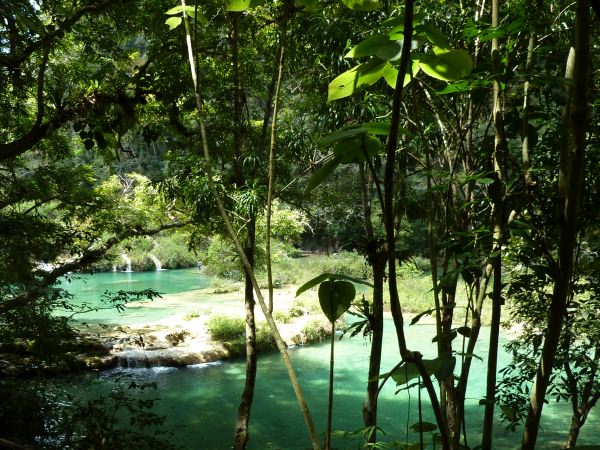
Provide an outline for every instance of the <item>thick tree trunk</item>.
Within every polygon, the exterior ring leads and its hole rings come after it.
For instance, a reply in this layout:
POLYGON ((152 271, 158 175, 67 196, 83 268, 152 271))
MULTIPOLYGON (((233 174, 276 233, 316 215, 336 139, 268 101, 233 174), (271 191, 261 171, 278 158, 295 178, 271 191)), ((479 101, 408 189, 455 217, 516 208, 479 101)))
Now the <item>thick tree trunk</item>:
MULTIPOLYGON (((234 439, 234 450, 245 449, 249 438, 249 433, 248 429, 256 379, 257 367, 256 340, 255 311, 255 301, 252 281, 249 273, 245 272, 245 314, 246 324, 245 328, 246 354, 246 372, 244 388, 238 410, 234 439)), ((245 248, 245 253, 249 263, 252 267, 254 266, 255 244, 255 224, 256 220, 253 216, 247 226, 247 240, 245 248)))

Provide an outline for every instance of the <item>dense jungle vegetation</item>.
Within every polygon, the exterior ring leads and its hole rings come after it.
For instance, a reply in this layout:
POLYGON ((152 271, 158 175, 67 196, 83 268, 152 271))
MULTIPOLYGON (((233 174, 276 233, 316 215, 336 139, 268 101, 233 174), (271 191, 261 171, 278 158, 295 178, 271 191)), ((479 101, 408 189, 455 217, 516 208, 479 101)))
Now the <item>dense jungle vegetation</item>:
MULTIPOLYGON (((315 424, 273 316, 273 285, 299 284, 298 294, 317 286, 321 308, 332 326, 350 307, 361 319, 354 325, 370 337, 370 366, 364 377, 364 448, 384 448, 377 412, 379 386, 390 378, 401 388, 417 384, 436 422, 416 421, 422 439, 411 448, 493 448, 494 412, 500 410, 506 427, 522 429, 521 449, 535 449, 545 402, 563 401, 572 416, 570 429, 564 430, 566 448, 576 447, 580 431, 586 424, 600 397, 600 176, 600 0, 460 0, 210 0, 186 4, 159 0, 0 0, 0 365, 7 354, 25 354, 37 361, 36 383, 16 389, 5 374, 0 379, 0 444, 15 448, 168 448, 159 435, 132 432, 109 437, 93 404, 81 404, 78 418, 97 418, 76 431, 54 431, 52 439, 46 438, 54 419, 47 415, 42 368, 69 356, 77 333, 56 308, 77 308, 60 282, 67 274, 109 270, 132 260, 136 270, 154 269, 154 257, 168 268, 191 267, 201 258, 215 275, 242 282, 245 299, 245 355, 247 368, 232 444, 235 449, 247 448, 257 368, 255 309, 261 308, 281 355, 306 423, 306 447, 331 449, 331 421, 315 424), (405 312, 413 309, 397 283, 415 262, 429 276, 427 298, 413 322, 429 314, 436 322, 436 359, 425 359, 405 335, 405 312), (464 425, 465 397, 485 309, 490 324, 485 397, 480 400, 483 425, 481 442, 470 440, 464 425), (353 251, 365 258, 362 273, 335 266, 311 280, 286 278, 285 261, 306 251, 353 251), (380 365, 385 311, 390 312, 397 337, 398 365, 386 373, 380 365), (501 323, 519 324, 523 331, 509 343, 512 362, 506 367, 497 366, 501 323), (363 301, 356 296, 357 285, 367 286, 363 301)), ((153 428, 161 422, 125 396, 119 399, 153 428)), ((155 296, 156 292, 125 292, 116 302, 155 296)))

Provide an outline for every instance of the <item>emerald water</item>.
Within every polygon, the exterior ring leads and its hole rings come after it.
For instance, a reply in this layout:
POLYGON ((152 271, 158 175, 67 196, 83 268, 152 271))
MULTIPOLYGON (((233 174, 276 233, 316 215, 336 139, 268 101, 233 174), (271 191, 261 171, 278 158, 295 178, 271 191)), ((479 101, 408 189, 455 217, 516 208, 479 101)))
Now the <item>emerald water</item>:
POLYGON ((196 292, 210 287, 210 279, 196 269, 185 269, 183 270, 166 270, 147 272, 117 272, 97 273, 90 275, 74 275, 62 280, 61 286, 74 296, 74 303, 78 305, 87 305, 98 310, 78 314, 74 317, 77 321, 91 323, 109 323, 126 324, 150 322, 160 320, 172 315, 183 315, 215 301, 236 301, 233 297, 211 295, 204 292, 196 292), (113 293, 121 290, 128 291, 140 290, 153 289, 163 296, 151 302, 138 302, 126 306, 122 313, 102 302, 102 295, 106 292, 113 293))
MULTIPOLYGON (((225 449, 231 447, 236 414, 244 378, 245 363, 242 359, 181 368, 118 369, 95 376, 87 376, 77 379, 78 390, 83 385, 88 396, 114 388, 114 376, 119 375, 126 387, 132 377, 137 383, 156 382, 158 389, 143 394, 160 399, 154 411, 167 416, 167 426, 177 427, 173 441, 186 449, 225 449)), ((277 352, 259 356, 258 378, 252 412, 249 449, 297 449, 311 447, 290 383, 277 352)), ((141 306, 117 316, 115 312, 101 311, 109 321, 123 323, 141 319, 154 320, 172 314, 181 314, 196 308, 198 304, 219 301, 234 301, 226 295, 216 296, 199 292, 190 295, 188 290, 196 290, 206 286, 209 279, 193 271, 164 271, 153 273, 131 273, 97 274, 70 284, 91 301, 95 292, 126 286, 140 288, 152 287, 165 293, 169 306, 156 307, 162 300, 148 307, 141 306)), ((336 341, 334 430, 353 431, 361 428, 369 349, 368 341, 359 336, 336 341)), ((289 349, 319 433, 324 432, 326 420, 329 346, 325 343, 289 349)), ((381 437, 384 441, 418 442, 418 435, 406 428, 418 420, 418 393, 416 389, 396 393, 396 388, 391 381, 383 388, 379 405, 379 425, 387 434, 381 437)), ((467 397, 466 420, 470 446, 475 446, 480 438, 483 409, 478 403, 485 390, 485 367, 483 362, 474 360, 467 397)), ((545 405, 539 449, 559 448, 564 444, 570 418, 570 406, 566 404, 545 405)), ((436 347, 431 341, 435 329, 430 325, 416 325, 405 328, 410 348, 420 350, 426 358, 434 355, 436 347)), ((387 320, 382 371, 390 370, 398 361, 397 346, 391 321, 387 320)), ((520 430, 515 433, 507 432, 497 418, 495 427, 494 448, 503 449, 519 448, 520 430)), ((582 432, 579 444, 595 444, 600 436, 600 425, 595 414, 589 419, 582 432)), ((486 360, 489 329, 483 329, 476 351, 477 355, 486 360)), ((335 448, 359 448, 359 441, 338 436, 334 440, 335 448)), ((423 392, 424 420, 433 421, 423 392)), ((501 351, 499 366, 504 366, 510 356, 501 351)))

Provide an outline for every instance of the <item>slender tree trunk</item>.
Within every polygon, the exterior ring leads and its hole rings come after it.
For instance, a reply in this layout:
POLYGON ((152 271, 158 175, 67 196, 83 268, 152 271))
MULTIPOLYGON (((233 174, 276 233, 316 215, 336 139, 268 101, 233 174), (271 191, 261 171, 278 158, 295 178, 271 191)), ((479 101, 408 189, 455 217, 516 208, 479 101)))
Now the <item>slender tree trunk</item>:
MULTIPOLYGON (((279 332, 277 325, 269 311, 263 295, 247 257, 228 216, 213 178, 212 165, 203 112, 203 106, 200 88, 196 72, 196 64, 194 58, 189 25, 186 13, 182 12, 182 18, 185 26, 186 40, 191 76, 193 84, 197 111, 201 134, 201 141, 202 149, 205 160, 205 168, 208 185, 224 224, 225 229, 233 244, 245 270, 249 275, 261 309, 271 330, 292 386, 310 438, 311 444, 314 450, 320 450, 320 444, 312 418, 302 389, 288 353, 286 345, 279 332)), ((186 6, 185 0, 181 0, 182 6, 186 6)))
MULTIPOLYGON (((493 157, 494 175, 494 181, 490 186, 490 195, 493 205, 493 239, 492 250, 494 254, 490 259, 493 272, 492 299, 492 313, 487 370, 486 398, 482 440, 482 449, 487 450, 492 449, 492 436, 494 418, 498 352, 501 309, 503 303, 502 292, 502 271, 501 244, 504 222, 504 193, 505 173, 504 175, 506 141, 504 132, 502 96, 499 76, 501 72, 500 65, 499 40, 495 37, 492 41, 492 59, 493 71, 496 76, 493 85, 493 117, 495 128, 495 140, 493 157)), ((492 27, 498 27, 500 9, 499 0, 492 0, 492 27)))
POLYGON ((404 321, 398 293, 396 275, 395 221, 394 194, 394 172, 396 168, 396 155, 398 140, 398 129, 400 122, 400 113, 403 91, 404 79, 409 63, 413 29, 413 18, 414 4, 412 0, 406 0, 404 14, 404 37, 396 86, 393 97, 391 121, 391 129, 386 150, 386 159, 384 171, 384 221, 388 254, 388 285, 390 296, 390 305, 397 336, 400 355, 404 361, 414 363, 423 379, 423 383, 428 393, 439 430, 443 448, 450 448, 446 423, 441 411, 438 398, 429 374, 423 364, 421 353, 408 351, 403 327, 404 321))
POLYGON ((563 179, 559 179, 559 235, 558 268, 555 278, 544 343, 530 399, 529 407, 522 440, 522 449, 534 450, 546 392, 555 361, 568 296, 571 285, 573 262, 573 254, 578 226, 578 215, 584 175, 584 156, 586 144, 586 135, 588 116, 588 93, 590 54, 590 0, 577 0, 576 5, 574 82, 573 103, 569 128, 563 132, 572 134, 573 138, 566 141, 571 144, 561 147, 561 175, 563 179), (562 172, 566 167, 567 173, 562 172))
MULTIPOLYGON (((271 137, 269 149, 268 182, 267 208, 266 227, 266 259, 267 271, 268 293, 268 304, 269 312, 273 313, 273 282, 272 271, 271 248, 271 229, 272 207, 275 178, 275 158, 276 138, 277 120, 279 105, 279 100, 283 76, 288 17, 290 8, 288 1, 284 1, 281 34, 278 54, 277 73, 274 95, 273 116, 271 128, 271 137)), ((267 115, 265 115, 265 123, 267 123, 267 115)), ((270 103, 266 108, 270 108, 270 103)))
MULTIPOLYGON (((234 449, 239 450, 246 448, 249 437, 249 432, 248 428, 249 424, 256 380, 257 366, 256 341, 255 308, 255 302, 252 281, 249 273, 245 269, 245 315, 246 323, 245 327, 246 355, 246 371, 245 382, 239 407, 236 423, 234 439, 234 449)), ((252 216, 247 225, 247 239, 245 247, 245 254, 252 268, 254 267, 255 244, 256 231, 255 233, 256 216, 252 216)))
POLYGON ((376 431, 377 421, 378 379, 380 372, 383 336, 383 289, 387 254, 383 245, 375 240, 372 222, 371 205, 371 187, 375 176, 372 172, 369 177, 365 177, 365 170, 361 164, 361 182, 363 202, 363 212, 367 237, 367 260, 373 271, 373 311, 370 323, 372 333, 368 375, 366 400, 363 406, 363 417, 365 427, 373 427, 373 431, 367 437, 367 443, 375 443, 377 439, 376 431))

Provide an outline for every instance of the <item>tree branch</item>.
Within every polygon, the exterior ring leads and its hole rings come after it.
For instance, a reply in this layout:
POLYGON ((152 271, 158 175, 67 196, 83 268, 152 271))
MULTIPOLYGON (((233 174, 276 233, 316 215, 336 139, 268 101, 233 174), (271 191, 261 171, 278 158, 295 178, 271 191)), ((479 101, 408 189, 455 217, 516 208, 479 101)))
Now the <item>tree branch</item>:
POLYGON ((162 231, 182 227, 191 223, 187 221, 185 222, 174 222, 162 225, 153 229, 145 229, 137 228, 131 229, 109 239, 99 247, 95 249, 88 248, 78 259, 65 263, 43 276, 36 286, 29 289, 21 294, 0 303, 0 315, 16 308, 25 306, 34 301, 44 292, 44 290, 52 285, 61 277, 70 272, 76 271, 97 261, 105 255, 107 251, 124 240, 128 238, 139 236, 152 236, 157 234, 162 231))

